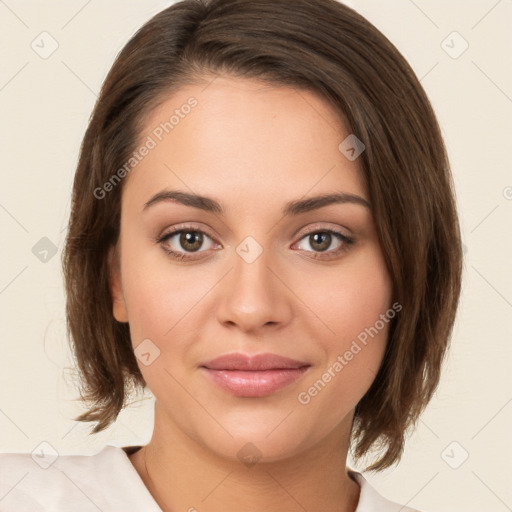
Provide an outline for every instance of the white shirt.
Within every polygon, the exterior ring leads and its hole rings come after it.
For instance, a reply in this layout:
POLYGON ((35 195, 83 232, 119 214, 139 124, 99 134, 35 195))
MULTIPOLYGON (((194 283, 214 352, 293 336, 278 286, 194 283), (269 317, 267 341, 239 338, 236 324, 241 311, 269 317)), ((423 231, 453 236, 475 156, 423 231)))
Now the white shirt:
MULTIPOLYGON (((162 512, 132 464, 125 450, 135 447, 121 447, 107 445, 96 455, 72 455, 52 457, 48 455, 39 457, 28 453, 0 453, 0 512, 162 512)), ((379 494, 359 472, 350 471, 353 478, 357 481, 361 488, 359 500, 356 512, 419 512, 389 501, 379 494)))

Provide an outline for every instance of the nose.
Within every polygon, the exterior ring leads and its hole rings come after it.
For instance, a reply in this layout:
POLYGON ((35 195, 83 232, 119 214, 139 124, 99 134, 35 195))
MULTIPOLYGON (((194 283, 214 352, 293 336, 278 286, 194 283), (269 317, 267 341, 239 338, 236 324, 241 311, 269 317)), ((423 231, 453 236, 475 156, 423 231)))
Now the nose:
POLYGON ((269 251, 265 249, 254 261, 245 259, 235 252, 233 256, 233 268, 222 282, 219 291, 219 300, 217 310, 217 318, 219 322, 227 326, 237 326, 241 331, 258 333, 263 327, 268 328, 278 329, 289 323, 292 317, 292 302, 293 294, 285 284, 286 280, 278 271, 269 251))

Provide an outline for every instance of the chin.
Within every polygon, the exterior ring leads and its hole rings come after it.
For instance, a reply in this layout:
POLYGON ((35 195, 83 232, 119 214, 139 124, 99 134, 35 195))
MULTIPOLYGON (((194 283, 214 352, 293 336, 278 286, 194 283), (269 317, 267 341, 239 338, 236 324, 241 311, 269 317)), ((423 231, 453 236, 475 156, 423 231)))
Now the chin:
POLYGON ((265 463, 276 462, 292 458, 315 444, 318 440, 318 432, 308 428, 304 421, 297 416, 297 411, 292 412, 286 420, 290 410, 285 410, 270 416, 251 414, 245 415, 237 420, 232 417, 228 420, 219 418, 219 422, 226 430, 220 427, 215 429, 200 427, 192 437, 205 448, 222 458, 234 461, 239 461, 250 467, 258 462, 265 463))
POLYGON ((252 430, 244 434, 237 433, 232 439, 225 438, 217 440, 211 437, 205 440, 206 446, 219 457, 233 461, 238 461, 247 467, 251 467, 258 463, 268 463, 277 462, 292 458, 301 452, 300 446, 303 441, 302 439, 296 439, 285 431, 284 435, 278 435, 267 437, 267 433, 252 430))

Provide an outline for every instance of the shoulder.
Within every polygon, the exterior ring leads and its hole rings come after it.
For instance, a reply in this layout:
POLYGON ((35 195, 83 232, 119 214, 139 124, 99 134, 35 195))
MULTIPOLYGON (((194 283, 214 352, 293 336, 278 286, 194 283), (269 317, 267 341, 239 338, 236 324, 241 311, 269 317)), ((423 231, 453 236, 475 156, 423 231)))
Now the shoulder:
POLYGON ((391 501, 387 499, 377 492, 370 484, 361 473, 355 471, 349 470, 349 474, 361 487, 358 505, 355 512, 421 512, 415 509, 407 507, 391 501))
POLYGON ((129 460, 122 448, 110 445, 105 446, 101 451, 93 455, 59 455, 48 443, 45 449, 31 453, 0 453, 0 510, 7 512, 19 512, 29 510, 33 512, 47 511, 58 512, 70 511, 81 512, 96 510, 159 510, 129 460))

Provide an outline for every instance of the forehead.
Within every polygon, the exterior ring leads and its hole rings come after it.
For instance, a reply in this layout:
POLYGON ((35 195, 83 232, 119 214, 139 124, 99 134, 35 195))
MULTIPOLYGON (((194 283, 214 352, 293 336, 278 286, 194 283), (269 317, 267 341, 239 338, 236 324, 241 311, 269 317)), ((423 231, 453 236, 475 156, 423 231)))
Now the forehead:
POLYGON ((145 200, 160 189, 169 188, 187 189, 207 195, 243 196, 246 201, 261 201, 272 196, 280 197, 280 205, 288 200, 314 193, 341 191, 366 196, 364 181, 357 161, 350 161, 340 152, 339 145, 350 133, 341 115, 323 99, 310 91, 284 86, 276 86, 249 79, 219 77, 196 84, 185 86, 168 97, 146 117, 139 139, 139 145, 150 141, 151 148, 130 174, 126 188, 126 195, 145 200))

